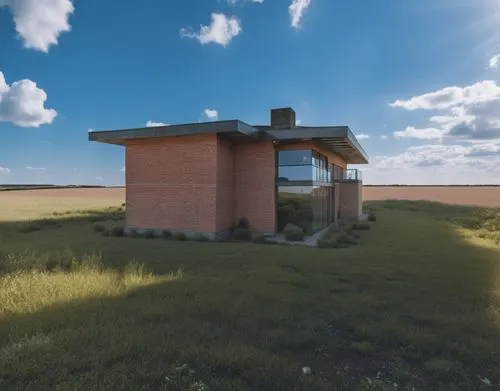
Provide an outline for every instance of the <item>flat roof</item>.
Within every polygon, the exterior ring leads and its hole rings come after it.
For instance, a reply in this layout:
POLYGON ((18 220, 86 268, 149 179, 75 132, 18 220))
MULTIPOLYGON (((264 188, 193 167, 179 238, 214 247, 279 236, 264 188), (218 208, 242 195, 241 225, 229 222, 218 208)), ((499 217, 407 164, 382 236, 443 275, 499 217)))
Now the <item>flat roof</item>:
POLYGON ((117 130, 101 131, 91 131, 88 135, 90 141, 100 142, 120 145, 124 145, 128 140, 162 137, 170 137, 191 135, 212 134, 224 135, 231 139, 236 139, 244 142, 262 139, 270 139, 277 143, 285 143, 308 140, 321 144, 340 156, 350 164, 368 164, 368 156, 348 126, 336 126, 314 127, 301 126, 289 129, 275 129, 265 126, 253 126, 238 120, 223 121, 205 122, 185 124, 117 130))

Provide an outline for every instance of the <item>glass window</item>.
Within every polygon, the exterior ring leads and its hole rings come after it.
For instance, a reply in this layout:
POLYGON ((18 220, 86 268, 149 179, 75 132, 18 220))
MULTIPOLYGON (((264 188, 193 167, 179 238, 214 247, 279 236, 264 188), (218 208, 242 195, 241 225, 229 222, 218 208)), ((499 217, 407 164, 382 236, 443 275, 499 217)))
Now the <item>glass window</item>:
POLYGON ((309 180, 309 181, 313 180, 313 166, 309 165, 304 165, 300 166, 282 166, 278 167, 278 181, 300 181, 309 180))
POLYGON ((310 186, 280 186, 278 189, 278 231, 283 231, 284 227, 289 223, 293 223, 303 228, 306 234, 310 235, 326 227, 333 220, 333 213, 331 208, 333 208, 333 192, 330 187, 310 186))
POLYGON ((283 151, 279 151, 278 155, 279 165, 283 166, 310 165, 312 161, 312 150, 285 150, 283 151))

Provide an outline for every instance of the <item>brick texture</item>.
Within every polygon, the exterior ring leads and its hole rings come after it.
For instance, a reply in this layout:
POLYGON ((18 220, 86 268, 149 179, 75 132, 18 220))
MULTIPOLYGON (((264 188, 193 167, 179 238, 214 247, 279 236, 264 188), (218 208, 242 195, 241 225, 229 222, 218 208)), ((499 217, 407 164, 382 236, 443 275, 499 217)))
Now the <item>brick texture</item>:
POLYGON ((234 155, 233 146, 227 142, 222 140, 218 140, 217 147, 217 158, 216 205, 216 231, 220 232, 228 229, 234 225, 235 218, 234 213, 234 155))
POLYGON ((234 182, 235 218, 247 217, 254 231, 265 233, 275 232, 276 226, 276 200, 275 193, 276 187, 275 178, 276 174, 275 159, 275 152, 274 145, 268 140, 249 144, 240 144, 234 146, 234 182))
POLYGON ((339 188, 339 194, 340 198, 339 202, 340 214, 341 219, 359 218, 361 214, 362 210, 362 187, 363 187, 361 182, 341 182, 339 188))
POLYGON ((128 141, 126 147, 126 176, 127 226, 142 228, 164 228, 211 232, 216 231, 217 136, 193 136, 136 140, 128 141))

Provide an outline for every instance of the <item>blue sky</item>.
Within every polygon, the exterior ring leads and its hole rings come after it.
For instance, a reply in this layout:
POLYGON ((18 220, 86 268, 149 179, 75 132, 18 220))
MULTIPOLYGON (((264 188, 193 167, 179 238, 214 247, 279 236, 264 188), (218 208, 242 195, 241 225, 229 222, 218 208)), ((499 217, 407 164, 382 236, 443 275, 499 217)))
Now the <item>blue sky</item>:
POLYGON ((240 119, 249 123, 267 124, 270 108, 293 106, 302 125, 350 125, 370 156, 372 164, 362 167, 366 183, 500 183, 500 68, 500 2, 496 0, 424 0, 416 2, 393 0, 148 0, 140 1, 123 0, 0 0, 0 183, 124 184, 124 151, 121 147, 87 142, 88 130, 114 129, 146 126, 150 122, 171 124, 213 119, 240 119))

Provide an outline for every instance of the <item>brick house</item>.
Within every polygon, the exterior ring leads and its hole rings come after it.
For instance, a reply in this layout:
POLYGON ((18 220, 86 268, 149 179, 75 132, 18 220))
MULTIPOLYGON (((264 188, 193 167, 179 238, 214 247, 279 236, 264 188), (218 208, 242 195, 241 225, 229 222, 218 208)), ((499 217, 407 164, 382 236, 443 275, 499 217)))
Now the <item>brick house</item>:
POLYGON ((362 180, 359 170, 347 170, 347 164, 367 164, 368 157, 349 128, 345 126, 306 127, 296 125, 295 114, 292 108, 271 109, 271 124, 252 126, 237 120, 175 125, 123 130, 89 132, 89 140, 126 146, 126 228, 180 231, 188 233, 202 232, 213 239, 226 237, 239 218, 247 217, 253 231, 268 234, 279 233, 288 222, 298 224, 310 235, 340 218, 356 218, 361 214, 362 196, 362 180))

